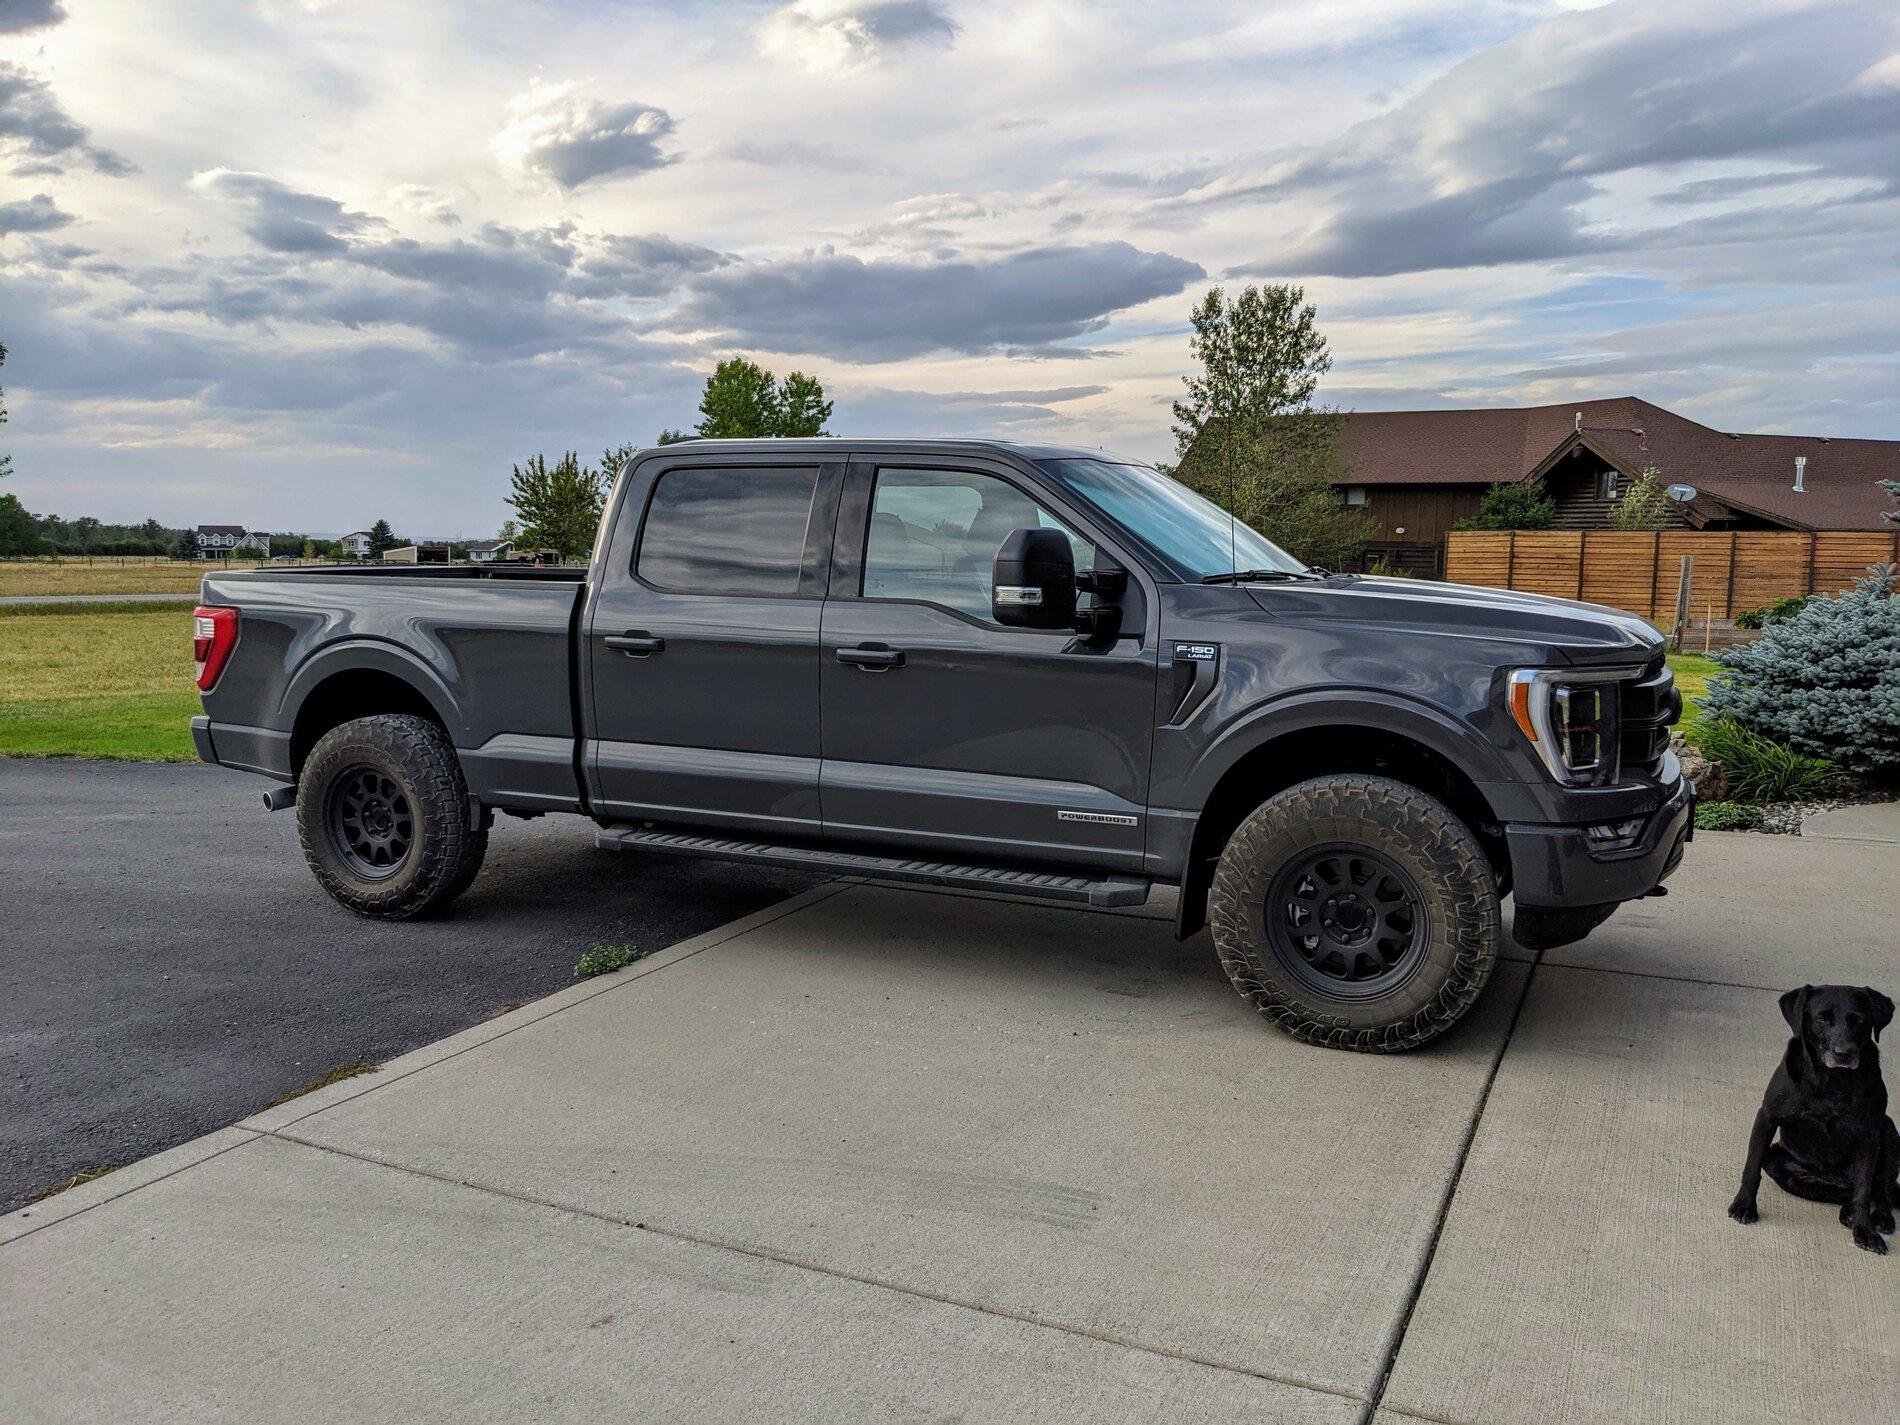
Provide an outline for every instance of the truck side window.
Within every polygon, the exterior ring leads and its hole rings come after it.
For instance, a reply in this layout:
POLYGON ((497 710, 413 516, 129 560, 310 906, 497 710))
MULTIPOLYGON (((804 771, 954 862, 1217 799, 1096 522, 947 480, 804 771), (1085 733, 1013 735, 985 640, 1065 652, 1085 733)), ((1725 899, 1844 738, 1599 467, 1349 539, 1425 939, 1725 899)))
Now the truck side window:
POLYGON ((818 472, 815 468, 750 467, 738 468, 687 467, 663 473, 653 491, 638 548, 636 574, 649 584, 678 592, 789 595, 797 593, 818 472))
POLYGON ((884 468, 877 471, 864 562, 863 598, 928 601, 986 621, 990 620, 993 560, 1006 536, 1018 527, 1060 528, 1072 541, 1078 570, 1094 567, 1094 546, 1009 482, 984 474, 962 471, 884 468))

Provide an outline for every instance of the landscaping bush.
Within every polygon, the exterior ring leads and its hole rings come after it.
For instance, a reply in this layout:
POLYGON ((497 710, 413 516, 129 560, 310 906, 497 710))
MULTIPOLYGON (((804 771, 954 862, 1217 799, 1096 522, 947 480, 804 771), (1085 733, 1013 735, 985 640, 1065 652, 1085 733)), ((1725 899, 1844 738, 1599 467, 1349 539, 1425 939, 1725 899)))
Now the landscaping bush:
POLYGON ((1747 630, 1763 630, 1768 623, 1778 622, 1792 617, 1804 609, 1810 600, 1807 596, 1793 596, 1783 599, 1771 606, 1743 611, 1735 616, 1733 622, 1736 627, 1747 630))
POLYGON ((1703 754, 1720 765, 1730 799, 1743 802, 1769 802, 1811 799, 1822 795, 1840 779, 1835 765, 1823 758, 1811 757, 1757 734, 1729 719, 1715 719, 1703 727, 1700 746, 1703 754))
MULTIPOLYGON (((1884 564, 1839 597, 1814 597, 1795 615, 1766 623, 1761 639, 1720 653, 1721 671, 1711 682, 1703 711, 1710 720, 1727 719, 1753 734, 1814 758, 1825 758, 1850 771, 1885 779, 1900 778, 1900 600, 1893 596, 1896 567, 1884 564)), ((1703 747, 1728 769, 1728 758, 1709 747, 1705 731, 1703 747)))
POLYGON ((1698 802, 1695 814, 1695 823, 1698 830, 1716 831, 1731 830, 1754 830, 1762 824, 1763 814, 1759 808, 1730 801, 1698 802))

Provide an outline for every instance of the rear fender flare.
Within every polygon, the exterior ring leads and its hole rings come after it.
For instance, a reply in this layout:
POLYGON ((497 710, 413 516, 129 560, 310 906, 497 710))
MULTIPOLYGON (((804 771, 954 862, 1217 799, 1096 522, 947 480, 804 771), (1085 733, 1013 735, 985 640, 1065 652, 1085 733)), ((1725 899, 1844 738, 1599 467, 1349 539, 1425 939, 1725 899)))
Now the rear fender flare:
POLYGON ((372 671, 389 675, 411 686, 430 706, 457 746, 468 746, 468 730, 458 704, 439 674, 419 657, 397 645, 376 640, 358 639, 327 645, 305 661, 288 682, 279 708, 279 726, 290 730, 313 692, 336 675, 372 671))

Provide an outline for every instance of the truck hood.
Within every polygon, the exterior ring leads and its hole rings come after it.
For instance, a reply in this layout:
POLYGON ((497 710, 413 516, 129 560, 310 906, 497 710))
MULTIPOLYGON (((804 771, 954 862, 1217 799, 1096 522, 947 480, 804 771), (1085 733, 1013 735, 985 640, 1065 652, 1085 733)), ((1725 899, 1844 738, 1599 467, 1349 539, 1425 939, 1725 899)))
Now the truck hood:
POLYGON ((1613 608, 1517 591, 1415 579, 1337 576, 1299 583, 1239 585, 1265 613, 1324 620, 1333 618, 1405 632, 1545 644, 1554 656, 1576 663, 1645 661, 1663 650, 1663 636, 1645 620, 1613 608))

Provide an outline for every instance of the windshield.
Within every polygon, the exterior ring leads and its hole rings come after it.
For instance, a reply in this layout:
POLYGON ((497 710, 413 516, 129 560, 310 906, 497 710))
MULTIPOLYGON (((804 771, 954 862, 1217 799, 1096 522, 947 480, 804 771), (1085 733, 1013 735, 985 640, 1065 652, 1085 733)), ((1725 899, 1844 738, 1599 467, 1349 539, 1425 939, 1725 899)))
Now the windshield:
POLYGON ((1088 458, 1068 458, 1043 461, 1040 466, 1075 496, 1123 528, 1189 581, 1251 569, 1303 573, 1307 567, 1246 525, 1179 482, 1145 466, 1088 458))

